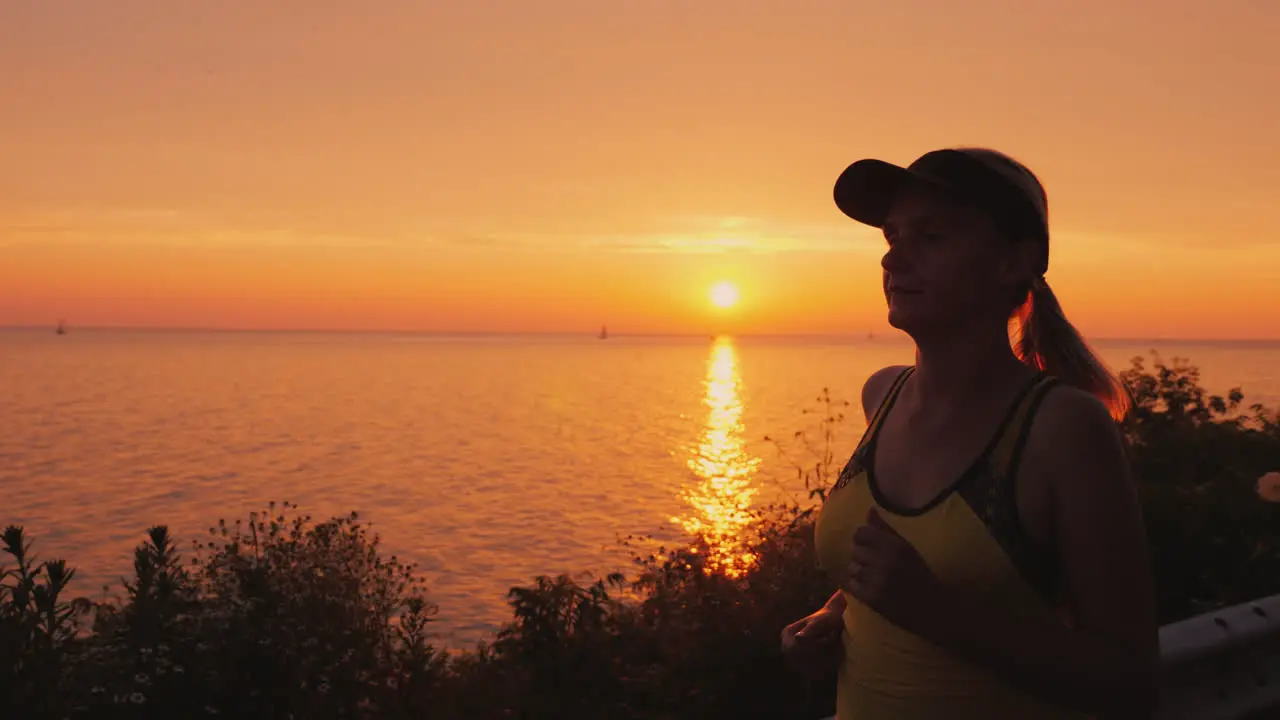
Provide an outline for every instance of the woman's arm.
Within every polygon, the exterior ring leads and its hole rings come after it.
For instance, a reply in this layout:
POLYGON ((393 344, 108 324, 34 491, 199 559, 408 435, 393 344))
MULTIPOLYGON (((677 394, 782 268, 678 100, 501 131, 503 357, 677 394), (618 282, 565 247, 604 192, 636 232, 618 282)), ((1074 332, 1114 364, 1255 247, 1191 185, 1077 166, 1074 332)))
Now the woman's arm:
POLYGON ((1061 387, 1048 395, 1032 429, 1020 473, 1024 480, 1049 482, 1054 504, 1055 539, 1063 566, 1072 619, 1070 628, 1001 613, 963 597, 946 597, 946 610, 919 630, 927 638, 1055 703, 1102 715, 1130 718, 1149 717, 1154 711, 1158 642, 1153 583, 1139 501, 1121 438, 1105 407, 1088 394, 1061 387))

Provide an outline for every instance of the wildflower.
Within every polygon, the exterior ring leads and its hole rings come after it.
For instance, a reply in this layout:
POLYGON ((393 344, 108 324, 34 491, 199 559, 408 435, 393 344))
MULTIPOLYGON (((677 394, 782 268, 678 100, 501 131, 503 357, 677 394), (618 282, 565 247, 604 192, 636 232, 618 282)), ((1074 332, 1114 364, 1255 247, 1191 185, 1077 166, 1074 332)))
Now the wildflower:
POLYGON ((148 684, 150 681, 149 677, 144 673, 140 673, 135 675, 134 679, 136 683, 141 684, 148 684))
POLYGON ((321 683, 317 689, 320 694, 325 694, 329 691, 329 687, 328 683, 321 683))
POLYGON ((134 704, 144 704, 146 700, 145 695, 139 692, 133 692, 129 697, 130 701, 134 704))
POLYGON ((1280 502, 1280 471, 1272 471, 1261 476, 1257 483, 1257 492, 1261 499, 1268 502, 1280 502))

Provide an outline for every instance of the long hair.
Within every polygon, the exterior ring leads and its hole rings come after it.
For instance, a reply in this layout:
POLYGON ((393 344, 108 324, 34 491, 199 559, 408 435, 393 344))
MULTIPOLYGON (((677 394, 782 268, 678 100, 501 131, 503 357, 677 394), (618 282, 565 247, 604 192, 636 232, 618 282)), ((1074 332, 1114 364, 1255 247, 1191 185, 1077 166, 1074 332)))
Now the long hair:
MULTIPOLYGON (((1042 238, 1044 255, 1040 276, 1031 282, 1011 316, 1011 344, 1016 354, 1023 363, 1093 395, 1106 405, 1117 422, 1124 419, 1132 403, 1126 388, 1095 353, 1068 319, 1055 295, 1042 275, 1048 264, 1048 236, 1042 238)), ((1035 205, 1047 225, 1047 196, 1040 181, 1025 165, 1000 152, 983 148, 967 148, 966 152, 980 159, 1019 187, 1035 205)))
POLYGON ((1013 318, 1011 340, 1015 353, 1023 363, 1093 395, 1103 402, 1117 422, 1123 420, 1131 407, 1131 399, 1126 388, 1106 366, 1067 318, 1056 296, 1042 277, 1033 282, 1024 302, 1016 309, 1013 318))

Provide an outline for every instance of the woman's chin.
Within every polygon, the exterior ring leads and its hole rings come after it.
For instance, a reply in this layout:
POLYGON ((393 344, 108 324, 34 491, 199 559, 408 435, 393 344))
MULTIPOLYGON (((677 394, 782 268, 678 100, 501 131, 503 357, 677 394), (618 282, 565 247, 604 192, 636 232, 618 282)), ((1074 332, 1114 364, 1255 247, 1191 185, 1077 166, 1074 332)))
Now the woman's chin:
POLYGON ((932 329, 951 326, 953 319, 936 313, 923 312, 921 308, 915 308, 895 307, 891 305, 888 312, 887 320, 890 326, 913 336, 917 332, 923 332, 928 333, 932 329))
POLYGON ((891 305, 888 311, 887 320, 890 326, 908 333, 913 327, 919 323, 918 313, 909 312, 905 308, 895 307, 891 305))

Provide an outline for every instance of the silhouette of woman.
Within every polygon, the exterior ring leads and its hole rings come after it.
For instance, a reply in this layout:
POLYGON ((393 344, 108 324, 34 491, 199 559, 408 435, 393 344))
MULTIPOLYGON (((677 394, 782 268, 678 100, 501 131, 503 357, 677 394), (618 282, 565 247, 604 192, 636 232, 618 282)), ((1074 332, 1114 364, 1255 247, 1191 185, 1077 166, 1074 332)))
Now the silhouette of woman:
POLYGON ((854 220, 882 229, 888 246, 881 262, 889 323, 914 339, 915 365, 883 368, 866 381, 861 396, 869 427, 825 502, 816 524, 817 558, 838 589, 823 608, 783 629, 782 649, 803 668, 838 661, 838 720, 952 718, 1061 718, 1097 715, 1136 718, 1151 715, 1158 638, 1144 527, 1116 421, 1127 410, 1128 396, 1070 324, 1045 279, 1049 257, 1047 198, 1035 174, 1008 156, 990 149, 964 148, 930 151, 906 168, 871 159, 853 163, 835 182, 835 204, 854 220))

